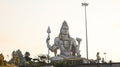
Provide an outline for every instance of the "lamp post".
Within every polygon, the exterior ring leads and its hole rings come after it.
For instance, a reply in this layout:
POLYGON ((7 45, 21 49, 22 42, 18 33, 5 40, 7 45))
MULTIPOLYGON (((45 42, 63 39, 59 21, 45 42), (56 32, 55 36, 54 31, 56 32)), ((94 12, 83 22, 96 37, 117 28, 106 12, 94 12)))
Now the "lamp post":
POLYGON ((87 61, 88 59, 88 41, 87 28, 87 16, 86 11, 86 6, 88 6, 88 3, 84 3, 86 2, 82 3, 82 7, 83 5, 85 8, 85 23, 86 35, 86 51, 87 61))

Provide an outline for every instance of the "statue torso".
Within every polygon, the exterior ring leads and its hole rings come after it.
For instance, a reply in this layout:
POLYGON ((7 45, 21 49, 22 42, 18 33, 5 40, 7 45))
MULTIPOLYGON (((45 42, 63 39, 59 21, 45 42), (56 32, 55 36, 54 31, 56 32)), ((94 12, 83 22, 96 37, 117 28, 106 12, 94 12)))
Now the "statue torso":
POLYGON ((73 39, 72 38, 66 39, 60 39, 58 36, 57 39, 57 44, 59 47, 60 51, 60 55, 69 56, 73 55, 70 53, 72 53, 71 50, 72 52, 73 39))

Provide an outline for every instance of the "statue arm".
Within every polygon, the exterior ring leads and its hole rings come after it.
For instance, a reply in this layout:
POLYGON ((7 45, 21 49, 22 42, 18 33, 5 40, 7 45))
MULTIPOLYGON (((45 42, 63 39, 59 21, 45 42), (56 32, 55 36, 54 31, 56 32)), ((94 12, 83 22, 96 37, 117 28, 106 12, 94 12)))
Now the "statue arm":
POLYGON ((57 41, 56 38, 55 38, 53 46, 51 46, 49 42, 50 40, 49 36, 46 40, 47 45, 48 49, 52 51, 53 52, 57 49, 58 49, 57 41))
POLYGON ((76 38, 76 39, 78 43, 78 50, 80 46, 80 42, 83 40, 80 38, 76 38))
POLYGON ((50 37, 48 36, 46 40, 46 43, 49 50, 53 49, 52 48, 52 47, 49 42, 50 42, 50 37))
POLYGON ((75 39, 73 39, 73 46, 75 49, 75 53, 77 53, 77 56, 80 56, 80 52, 79 47, 80 43, 79 41, 77 46, 75 39))
POLYGON ((73 41, 73 47, 77 47, 77 45, 75 39, 71 40, 73 41))

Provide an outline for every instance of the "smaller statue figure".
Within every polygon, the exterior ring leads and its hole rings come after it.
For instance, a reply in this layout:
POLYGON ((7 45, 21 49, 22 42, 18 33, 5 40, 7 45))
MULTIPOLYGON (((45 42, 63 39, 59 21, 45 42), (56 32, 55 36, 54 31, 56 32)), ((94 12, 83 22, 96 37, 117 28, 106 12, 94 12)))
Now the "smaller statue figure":
POLYGON ((100 63, 101 57, 100 58, 99 53, 98 51, 96 55, 97 59, 97 63, 100 63))
POLYGON ((23 56, 22 52, 18 49, 17 51, 13 51, 12 53, 12 57, 10 61, 8 62, 11 63, 18 65, 22 65, 25 64, 25 58, 23 56))
POLYGON ((13 56, 13 60, 15 65, 19 65, 20 63, 20 59, 16 51, 13 56))
MULTIPOLYGON (((55 43, 51 46, 49 42, 50 38, 48 35, 48 38, 46 40, 47 46, 50 51, 55 52, 55 56, 57 52, 56 53, 57 49, 60 49, 60 55, 52 58, 51 60, 54 60, 52 61, 57 60, 62 60, 71 58, 80 57, 80 50, 79 50, 81 39, 79 38, 75 38, 77 39, 75 40, 75 39, 71 37, 69 33, 69 29, 68 25, 66 21, 64 21, 60 30, 60 32, 59 36, 55 38, 54 42, 55 43), (77 40, 78 44, 76 44, 76 41, 77 40)), ((50 32, 48 29, 48 34, 50 32)))
POLYGON ((4 57, 2 53, 0 55, 0 66, 3 65, 1 66, 6 66, 7 65, 7 61, 3 59, 5 58, 4 57))
POLYGON ((0 67, 18 67, 13 64, 9 64, 5 59, 4 61, 4 57, 2 53, 0 55, 0 67))
POLYGON ((103 63, 105 63, 105 61, 103 57, 101 61, 103 63))
POLYGON ((4 57, 2 53, 0 55, 0 65, 3 65, 4 63, 4 57))

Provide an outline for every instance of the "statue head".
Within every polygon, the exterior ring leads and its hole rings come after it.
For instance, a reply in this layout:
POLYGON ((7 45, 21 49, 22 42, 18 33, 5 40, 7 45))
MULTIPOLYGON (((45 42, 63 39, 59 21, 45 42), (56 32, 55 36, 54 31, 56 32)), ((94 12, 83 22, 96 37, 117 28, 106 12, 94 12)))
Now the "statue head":
POLYGON ((68 25, 66 21, 64 21, 60 30, 60 33, 64 35, 68 35, 69 33, 69 29, 68 25))
POLYGON ((62 38, 61 34, 62 35, 68 35, 69 39, 70 38, 69 31, 69 27, 66 21, 64 21, 61 27, 59 37, 62 38))

